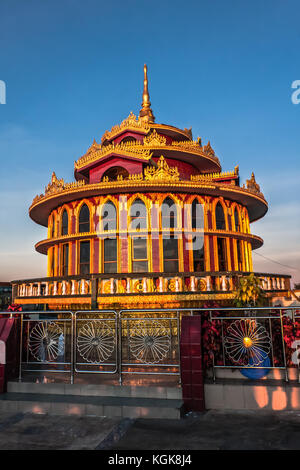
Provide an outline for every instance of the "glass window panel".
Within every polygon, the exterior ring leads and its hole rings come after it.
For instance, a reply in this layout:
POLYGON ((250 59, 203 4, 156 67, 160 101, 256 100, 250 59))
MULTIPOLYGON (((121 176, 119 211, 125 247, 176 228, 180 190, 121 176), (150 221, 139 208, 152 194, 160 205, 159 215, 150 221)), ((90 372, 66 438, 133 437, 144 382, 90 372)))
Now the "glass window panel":
POLYGON ((178 227, 177 226, 177 216, 176 205, 174 201, 170 198, 166 198, 163 202, 161 210, 162 218, 162 228, 168 228, 166 229, 178 227))
POLYGON ((164 265, 164 271, 167 272, 178 272, 179 268, 178 257, 178 240, 174 238, 169 238, 171 239, 163 239, 163 243, 164 265))
POLYGON ((67 235, 68 233, 68 214, 66 210, 63 211, 62 220, 62 235, 67 235))
POLYGON ((216 229, 219 230, 225 230, 226 228, 224 211, 222 206, 219 202, 216 207, 215 213, 216 217, 216 229))
POLYGON ((226 271, 227 269, 226 247, 226 240, 223 238, 218 238, 217 240, 218 250, 219 270, 220 271, 226 271))
POLYGON ((235 223, 235 230, 238 232, 240 232, 240 224, 239 217, 237 209, 236 208, 234 213, 235 223))
POLYGON ((147 239, 145 238, 140 237, 137 237, 133 238, 133 258, 136 259, 147 259, 147 239))
POLYGON ((104 205, 102 213, 102 221, 103 231, 106 231, 111 230, 116 231, 117 227, 116 207, 115 206, 112 202, 109 202, 104 205))
POLYGON ((204 229, 204 214, 203 205, 198 202, 200 201, 194 200, 192 204, 192 229, 204 229))
POLYGON ((243 270, 243 263, 242 248, 242 244, 241 240, 237 240, 237 246, 238 264, 238 270, 241 271, 243 270))
POLYGON ((104 239, 104 273, 117 273, 117 240, 116 238, 114 239, 104 239))
POLYGON ((133 272, 147 272, 148 270, 147 242, 147 238, 145 237, 133 237, 132 240, 132 268, 133 272))
POLYGON ((140 199, 136 199, 130 208, 131 230, 138 230, 147 229, 147 210, 145 205, 140 199))
POLYGON ((90 242, 88 241, 82 241, 84 242, 80 242, 80 270, 79 268, 80 274, 88 274, 90 271, 90 242))
POLYGON ((80 210, 79 219, 79 233, 89 232, 90 230, 90 214, 88 206, 85 203, 80 210))
POLYGON ((63 247, 63 254, 62 259, 63 257, 62 264, 62 274, 63 276, 67 276, 68 274, 69 256, 69 246, 68 244, 64 244, 63 247))
POLYGON ((178 260, 164 260, 164 271, 167 273, 178 273, 179 268, 178 265, 178 260))
POLYGON ((133 261, 132 265, 133 269, 133 272, 148 272, 148 261, 133 261))

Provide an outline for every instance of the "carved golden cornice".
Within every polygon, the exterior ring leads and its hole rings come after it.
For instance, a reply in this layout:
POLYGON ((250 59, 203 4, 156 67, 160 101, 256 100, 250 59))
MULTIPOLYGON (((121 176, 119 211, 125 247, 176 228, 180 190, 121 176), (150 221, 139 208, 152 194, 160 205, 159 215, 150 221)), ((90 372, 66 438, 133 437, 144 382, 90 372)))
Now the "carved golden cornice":
POLYGON ((144 171, 144 181, 157 181, 164 182, 175 181, 179 181, 179 172, 177 167, 170 168, 163 156, 161 156, 157 163, 157 167, 147 167, 144 171))
POLYGON ((122 143, 116 144, 112 143, 108 145, 103 146, 99 146, 97 149, 86 154, 80 158, 75 162, 75 170, 81 169, 87 165, 94 162, 101 158, 103 158, 112 153, 119 153, 122 155, 141 159, 147 161, 151 158, 151 153, 150 149, 144 148, 141 143, 131 142, 122 143))
POLYGON ((74 182, 69 183, 65 183, 63 178, 59 179, 55 176, 57 175, 53 171, 51 181, 45 188, 45 194, 41 194, 36 196, 33 200, 32 205, 36 204, 37 203, 42 199, 48 196, 59 193, 65 190, 69 190, 76 189, 80 188, 85 185, 85 181, 81 180, 74 182))
POLYGON ((115 137, 126 129, 134 131, 138 131, 146 134, 149 132, 150 128, 148 123, 138 118, 131 112, 130 112, 129 116, 124 120, 123 120, 121 124, 113 126, 110 131, 106 131, 103 135, 101 140, 102 144, 105 140, 110 140, 115 137))
POLYGON ((183 180, 175 181, 145 180, 140 174, 139 176, 131 175, 130 179, 114 181, 103 181, 99 183, 91 184, 86 184, 82 181, 66 184, 64 188, 60 189, 55 193, 55 192, 45 195, 36 196, 33 201, 30 208, 44 200, 46 200, 61 194, 70 194, 85 191, 102 190, 106 190, 108 189, 112 191, 124 188, 134 190, 149 187, 161 186, 167 188, 179 190, 194 189, 195 191, 203 189, 224 190, 239 194, 247 194, 259 200, 263 200, 266 203, 263 193, 256 193, 244 187, 235 186, 219 183, 212 180, 202 181, 189 181, 183 180))
POLYGON ((205 174, 195 175, 191 175, 191 181, 208 181, 216 179, 220 179, 233 177, 237 177, 239 169, 237 165, 237 167, 235 167, 234 171, 222 172, 217 172, 205 174))
POLYGON ((252 172, 250 180, 246 180, 246 186, 248 190, 252 192, 257 194, 261 194, 260 189, 260 187, 257 182, 256 182, 254 173, 252 172))
POLYGON ((157 133, 155 129, 152 132, 144 138, 143 142, 144 146, 150 147, 153 146, 157 147, 158 146, 165 146, 166 144, 166 138, 163 136, 157 133))

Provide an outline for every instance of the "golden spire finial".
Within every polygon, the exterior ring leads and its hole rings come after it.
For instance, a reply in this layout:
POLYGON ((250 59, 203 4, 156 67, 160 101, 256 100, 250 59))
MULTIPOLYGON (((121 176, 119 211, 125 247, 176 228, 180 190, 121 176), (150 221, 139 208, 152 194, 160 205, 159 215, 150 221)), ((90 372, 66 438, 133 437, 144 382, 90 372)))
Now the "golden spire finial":
POLYGON ((150 106, 151 106, 149 93, 148 88, 147 66, 145 63, 144 68, 144 83, 143 98, 142 107, 139 114, 140 119, 145 122, 154 122, 155 119, 152 111, 150 106))

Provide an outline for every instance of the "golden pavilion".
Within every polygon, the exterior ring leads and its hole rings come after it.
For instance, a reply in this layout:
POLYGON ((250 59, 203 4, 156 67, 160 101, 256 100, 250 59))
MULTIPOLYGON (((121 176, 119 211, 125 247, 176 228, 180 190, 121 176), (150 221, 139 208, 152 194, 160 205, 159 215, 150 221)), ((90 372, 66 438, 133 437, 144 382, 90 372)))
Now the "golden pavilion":
MULTIPOLYGON (((223 173, 220 162, 209 141, 205 145, 200 138, 193 139, 191 129, 180 129, 172 125, 156 123, 149 96, 147 69, 145 64, 142 105, 138 117, 131 112, 127 119, 104 133, 100 141, 94 141, 85 154, 75 161, 74 169, 75 181, 68 184, 54 173, 44 193, 35 197, 29 209, 29 214, 33 221, 47 228, 49 236, 36 244, 36 251, 48 257, 48 272, 45 278, 13 281, 13 298, 16 303, 42 309, 96 309, 201 307, 208 300, 214 300, 225 306, 232 298, 240 276, 253 272, 252 251, 262 246, 264 240, 250 232, 250 224, 263 217, 269 208, 253 174, 241 187, 238 167, 223 173)), ((256 273, 262 279, 264 288, 271 300, 287 297, 290 287, 290 275, 256 273)))

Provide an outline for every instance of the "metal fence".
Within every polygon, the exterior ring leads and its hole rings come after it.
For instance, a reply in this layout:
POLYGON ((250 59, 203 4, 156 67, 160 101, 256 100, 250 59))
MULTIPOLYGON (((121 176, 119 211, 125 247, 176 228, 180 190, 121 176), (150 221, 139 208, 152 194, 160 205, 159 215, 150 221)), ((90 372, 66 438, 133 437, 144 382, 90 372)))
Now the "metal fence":
POLYGON ((292 367, 298 369, 298 379, 300 383, 300 361, 299 356, 300 350, 300 312, 300 307, 262 307, 242 309, 238 308, 209 309, 209 321, 213 331, 212 335, 214 346, 209 353, 212 361, 213 379, 216 380, 216 369, 237 369, 241 371, 252 370, 260 370, 262 374, 270 370, 284 370, 285 381, 289 381, 288 369, 292 367))
POLYGON ((151 309, 116 310, 75 311, 36 311, 16 313, 8 312, 2 314, 17 317, 20 332, 19 379, 21 381, 25 373, 45 372, 69 374, 70 382, 74 382, 75 374, 111 374, 119 379, 120 384, 125 374, 156 375, 169 375, 177 376, 180 383, 180 339, 181 319, 183 315, 202 315, 202 327, 204 366, 212 368, 214 381, 218 369, 261 370, 279 369, 284 371, 286 380, 288 380, 288 367, 298 368, 298 377, 300 383, 300 372, 298 352, 300 348, 300 307, 266 307, 264 308, 243 308, 151 309))
MULTIPOLYGON (((112 374, 118 377, 121 384, 123 374, 156 375, 170 375, 177 376, 180 383, 180 319, 183 314, 193 315, 194 311, 189 309, 148 309, 144 310, 123 310, 119 312, 114 310, 76 311, 30 311, 17 314, 20 324, 20 353, 19 378, 21 382, 25 373, 69 373, 70 382, 74 383, 74 374, 112 374)), ((5 313, 11 317, 13 313, 5 313)))

